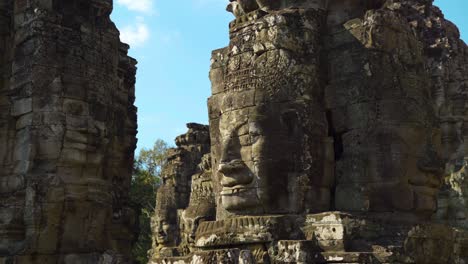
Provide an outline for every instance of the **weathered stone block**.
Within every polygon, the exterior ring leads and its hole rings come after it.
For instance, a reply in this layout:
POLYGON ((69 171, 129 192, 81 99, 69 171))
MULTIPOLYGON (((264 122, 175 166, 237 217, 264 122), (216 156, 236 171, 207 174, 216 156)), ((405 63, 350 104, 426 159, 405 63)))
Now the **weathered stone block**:
POLYGON ((37 158, 40 159, 47 159, 45 160, 53 159, 57 160, 60 158, 62 147, 63 149, 63 142, 56 140, 42 140, 38 143, 37 150, 37 158))
POLYGON ((25 98, 15 101, 13 104, 12 110, 11 112, 12 116, 20 116, 31 112, 32 110, 32 98, 25 98))
POLYGON ((34 114, 32 113, 28 113, 30 114, 26 114, 20 117, 16 123, 16 129, 19 130, 20 130, 28 126, 31 126, 33 123, 34 114))
POLYGON ((77 116, 85 116, 89 114, 88 104, 84 101, 71 99, 64 99, 63 103, 64 113, 69 114, 77 116))
POLYGON ((335 205, 337 210, 352 211, 367 211, 370 207, 370 203, 368 195, 366 188, 360 185, 341 185, 341 184, 336 187, 335 205))
POLYGON ((62 151, 61 156, 61 160, 66 163, 67 162, 74 164, 85 164, 87 160, 87 156, 86 151, 74 148, 64 148, 62 151))
MULTIPOLYGON (((49 200, 49 202, 44 205, 44 208, 47 212, 47 223, 39 232, 37 240, 37 252, 40 252, 44 254, 55 254, 59 249, 59 241, 62 235, 62 231, 61 228, 63 216, 64 204, 63 202, 53 202, 53 200, 49 200)), ((56 195, 54 198, 58 198, 56 195)))
POLYGON ((0 177, 0 193, 4 194, 18 192, 16 191, 23 190, 25 187, 25 181, 24 176, 2 176, 4 177, 0 177))
POLYGON ((37 112, 61 112, 62 108, 62 102, 63 100, 61 96, 54 95, 52 94, 47 95, 49 96, 43 97, 38 97, 34 98, 33 105, 33 109, 37 112))

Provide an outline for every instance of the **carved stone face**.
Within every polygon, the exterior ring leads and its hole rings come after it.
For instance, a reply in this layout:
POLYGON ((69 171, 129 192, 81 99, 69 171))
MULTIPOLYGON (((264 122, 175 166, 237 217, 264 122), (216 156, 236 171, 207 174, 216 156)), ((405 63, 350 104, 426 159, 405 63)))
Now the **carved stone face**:
POLYGON ((163 247, 171 247, 176 246, 177 242, 176 238, 178 233, 177 224, 177 214, 175 204, 175 191, 174 187, 169 185, 168 186, 162 185, 164 186, 160 187, 157 193, 155 214, 152 220, 152 229, 153 235, 158 246, 163 247))
MULTIPOLYGON (((322 138, 318 136, 315 143, 307 142, 306 132, 310 124, 303 119, 308 115, 305 106, 295 102, 287 103, 272 103, 235 110, 222 114, 219 123, 220 138, 219 153, 219 162, 215 172, 221 188, 220 192, 221 204, 223 208, 231 212, 252 214, 273 213, 290 213, 302 210, 303 206, 298 202, 308 199, 307 193, 312 191, 313 179, 323 178, 323 164, 306 165, 307 156, 312 155, 317 159, 323 160, 322 138), (316 153, 312 153, 310 148, 314 144, 316 153)), ((225 96, 237 96, 234 94, 225 96)))
POLYGON ((182 212, 181 223, 183 227, 180 228, 182 233, 182 243, 186 243, 189 245, 193 245, 196 231, 200 223, 204 221, 214 221, 216 217, 215 201, 212 182, 211 158, 210 154, 206 154, 199 165, 200 172, 192 176, 191 193, 189 206, 182 212))
POLYGON ((276 188, 277 183, 287 184, 285 176, 278 169, 276 177, 276 184, 273 180, 273 175, 267 171, 276 165, 287 166, 287 161, 275 152, 273 148, 282 144, 284 135, 281 122, 277 119, 268 118, 268 113, 257 113, 258 109, 254 107, 247 110, 235 110, 222 115, 220 123, 221 146, 220 161, 217 172, 222 188, 221 192, 222 204, 226 210, 243 210, 252 208, 259 209, 264 204, 270 204, 271 196, 270 191, 276 188))
MULTIPOLYGON (((329 210, 331 180, 334 176, 326 171, 327 163, 326 155, 328 127, 323 104, 319 69, 315 63, 319 61, 315 52, 315 38, 289 46, 291 34, 297 35, 297 39, 303 39, 305 25, 321 23, 316 18, 324 13, 319 11, 311 11, 303 25, 286 27, 270 23, 269 15, 249 26, 243 24, 241 31, 231 27, 231 41, 229 49, 215 51, 210 76, 212 82, 213 94, 209 101, 210 121, 211 130, 214 185, 217 207, 217 219, 237 215, 284 214, 329 210), (259 24, 264 24, 274 34, 256 33, 259 24), (271 43, 272 49, 261 49, 267 46, 260 43, 271 43)), ((286 18, 301 15, 292 9, 282 14, 274 14, 286 18)))
POLYGON ((169 223, 164 220, 160 219, 159 221, 156 221, 155 232, 156 230, 156 237, 155 235, 156 240, 159 245, 166 245, 172 240, 171 238, 171 234, 174 232, 171 230, 171 226, 169 223))

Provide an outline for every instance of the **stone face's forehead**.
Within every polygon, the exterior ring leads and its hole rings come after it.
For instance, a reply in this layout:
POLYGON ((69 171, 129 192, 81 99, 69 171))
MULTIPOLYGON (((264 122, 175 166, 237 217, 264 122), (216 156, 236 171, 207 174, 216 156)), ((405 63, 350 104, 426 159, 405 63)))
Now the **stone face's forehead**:
POLYGON ((243 127, 247 126, 249 120, 249 116, 250 110, 251 109, 246 108, 235 110, 234 110, 221 114, 219 124, 219 129, 222 131, 230 131, 242 129, 243 127))

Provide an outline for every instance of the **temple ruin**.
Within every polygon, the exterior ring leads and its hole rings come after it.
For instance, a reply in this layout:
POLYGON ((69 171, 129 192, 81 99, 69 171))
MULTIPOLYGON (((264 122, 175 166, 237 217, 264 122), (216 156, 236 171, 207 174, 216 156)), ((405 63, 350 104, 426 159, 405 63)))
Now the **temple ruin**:
POLYGON ((136 61, 127 56, 128 45, 119 42, 119 32, 109 18, 112 8, 112 0, 5 0, 0 2, 0 61, 0 105, 2 109, 0 116, 0 193, 2 197, 0 208, 0 263, 11 264, 36 264, 130 263, 131 248, 135 235, 136 214, 129 206, 129 193, 134 151, 136 144, 136 112, 134 92, 136 61))
MULTIPOLYGON (((187 124, 188 132, 176 139, 176 147, 170 150, 156 199, 156 210, 152 219, 153 247, 149 252, 150 264, 161 264, 404 263, 409 264, 468 263, 468 225, 467 130, 468 47, 460 38, 459 31, 430 0, 230 0, 227 10, 235 16, 229 27, 229 45, 212 52, 210 76, 212 94, 208 101, 209 125, 187 124)), ((138 217, 128 202, 137 130, 135 99, 136 61, 127 56, 128 46, 120 42, 119 33, 109 16, 113 6, 112 0, 5 0, 0 2, 0 143, 0 264, 129 264, 138 217)))
MULTIPOLYGON (((466 177, 466 89, 468 85, 468 47, 460 38, 459 31, 430 0, 283 0, 230 0, 227 10, 236 16, 229 26, 230 40, 227 47, 212 51, 210 76, 213 92, 208 101, 210 153, 202 157, 201 148, 194 148, 201 165, 182 181, 165 180, 157 196, 158 205, 153 222, 154 247, 150 252, 150 264, 213 263, 239 264, 296 263, 463 263, 468 262, 468 183, 466 177)), ((180 170, 168 169, 163 178, 176 179, 181 177, 180 170)), ((177 158, 177 168, 195 168, 196 163, 185 163, 184 158, 177 158)), ((171 156, 168 167, 174 167, 171 156)))

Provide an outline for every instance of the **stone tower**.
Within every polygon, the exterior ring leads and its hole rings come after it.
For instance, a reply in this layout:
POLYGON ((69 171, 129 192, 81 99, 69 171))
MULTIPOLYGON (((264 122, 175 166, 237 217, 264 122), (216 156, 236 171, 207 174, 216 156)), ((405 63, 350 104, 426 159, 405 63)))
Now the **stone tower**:
POLYGON ((134 105, 135 60, 127 56, 128 46, 119 42, 119 32, 109 18, 112 8, 112 0, 5 0, 0 2, 0 107, 0 193, 2 197, 0 208, 0 263, 108 263, 123 262, 130 255, 135 217, 128 198, 136 139, 136 109, 134 105))
POLYGON ((214 199, 211 184, 210 161, 209 157, 210 143, 209 130, 208 126, 189 122, 187 133, 181 135, 176 138, 177 148, 169 149, 167 159, 161 173, 163 182, 157 192, 155 213, 151 221, 153 237, 153 247, 149 254, 151 259, 157 260, 161 257, 169 257, 186 254, 190 252, 189 240, 193 241, 197 225, 192 223, 202 220, 214 220, 214 199))
MULTIPOLYGON (((196 229, 194 240, 188 240, 188 250, 182 250, 182 243, 169 254, 156 256, 151 263, 276 263, 464 263, 468 261, 467 201, 466 160, 466 92, 468 48, 460 38, 459 32, 429 0, 230 0, 227 10, 236 16, 229 26, 230 40, 228 47, 213 51, 211 68, 212 96, 208 99, 211 147, 211 182, 216 213, 216 220, 203 219, 189 226, 180 235, 196 229)), ((199 184, 198 178, 194 176, 192 184, 199 184)), ((184 222, 185 213, 178 214, 184 222)))

